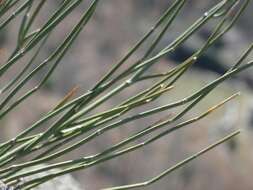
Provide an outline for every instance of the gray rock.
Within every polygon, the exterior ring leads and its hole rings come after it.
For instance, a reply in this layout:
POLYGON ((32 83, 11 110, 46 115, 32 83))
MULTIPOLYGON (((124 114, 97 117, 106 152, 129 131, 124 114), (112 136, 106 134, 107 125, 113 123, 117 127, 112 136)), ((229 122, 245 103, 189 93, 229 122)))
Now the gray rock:
POLYGON ((0 183, 0 190, 7 190, 8 188, 1 180, 0 183))
MULTIPOLYGON (((34 190, 84 190, 84 188, 81 188, 80 184, 69 174, 62 176, 49 181, 35 188, 34 190)), ((37 178, 59 171, 59 170, 54 169, 56 170, 52 170, 45 172, 43 172, 39 174, 33 175, 32 177, 28 177, 23 179, 24 181, 28 181, 37 178)), ((0 190, 13 190, 13 187, 7 187, 4 183, 0 181, 0 190)))

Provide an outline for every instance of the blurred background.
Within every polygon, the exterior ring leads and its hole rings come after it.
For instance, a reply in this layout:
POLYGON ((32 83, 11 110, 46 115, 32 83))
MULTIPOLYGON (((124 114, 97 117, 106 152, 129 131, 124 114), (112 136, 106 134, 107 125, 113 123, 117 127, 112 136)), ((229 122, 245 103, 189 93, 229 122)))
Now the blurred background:
MULTIPOLYGON (((236 139, 219 147, 146 189, 172 190, 211 190, 215 189, 224 190, 253 190, 253 131, 253 77, 251 69, 232 80, 227 81, 216 89, 212 94, 195 109, 184 118, 189 119, 223 99, 238 91, 243 93, 238 99, 234 100, 215 113, 187 128, 176 132, 143 149, 100 165, 94 168, 78 172, 73 174, 86 189, 93 190, 111 186, 128 184, 146 180, 179 161, 196 152, 235 129, 240 127, 244 132, 236 139)), ((20 106, 1 122, 1 142, 14 136, 35 121, 52 108, 73 87, 78 86, 80 94, 91 88, 95 81, 99 80, 151 26, 165 10, 171 1, 165 0, 102 0, 92 20, 60 64, 53 76, 42 90, 20 106)), ((252 2, 234 28, 230 31, 213 47, 208 50, 201 60, 206 65, 200 64, 190 69, 182 78, 177 85, 177 90, 160 99, 156 106, 167 103, 190 94, 207 83, 215 79, 232 65, 247 48, 252 41, 253 27, 252 16, 253 4, 252 2)), ((189 0, 160 45, 162 47, 170 42, 213 5, 216 1, 189 0)), ((212 28, 212 23, 206 25, 180 48, 174 55, 162 58, 154 69, 159 72, 169 65, 173 65, 183 60, 197 50, 206 39, 212 28)), ((84 1, 83 5, 70 15, 67 20, 60 25, 41 55, 41 59, 49 54, 63 38, 87 7, 89 1, 84 1)), ((103 150, 107 144, 114 143, 123 137, 128 129, 124 127, 93 142, 70 155, 66 155, 63 159, 76 157, 103 150)), ((15 45, 16 40, 12 34, 17 32, 17 23, 21 21, 17 19, 14 23, 10 24, 4 32, 0 33, 1 60, 8 56, 15 45)), ((41 25, 61 0, 53 0, 48 3, 40 19, 36 21, 37 27, 41 25)), ((130 92, 121 94, 112 101, 103 105, 102 109, 109 108, 130 92)), ((140 126, 144 127, 154 120, 150 119, 130 123, 131 126, 140 126)), ((31 85, 41 78, 37 76, 31 83, 31 85)), ((136 53, 136 58, 142 54, 143 50, 136 53)), ((248 57, 252 59, 252 54, 248 57)))

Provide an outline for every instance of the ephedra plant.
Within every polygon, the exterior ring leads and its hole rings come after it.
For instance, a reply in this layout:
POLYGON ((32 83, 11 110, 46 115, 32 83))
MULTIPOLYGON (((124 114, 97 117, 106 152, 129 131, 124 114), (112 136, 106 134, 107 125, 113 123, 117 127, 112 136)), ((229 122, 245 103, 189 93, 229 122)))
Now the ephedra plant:
MULTIPOLYGON (((253 47, 252 43, 241 56, 226 73, 190 95, 171 103, 151 108, 146 106, 155 101, 172 90, 176 90, 177 82, 197 60, 233 26, 248 5, 251 0, 222 0, 205 13, 169 44, 154 52, 160 42, 169 31, 187 1, 183 0, 177 0, 168 4, 168 8, 140 40, 135 43, 118 62, 113 64, 102 78, 83 94, 75 98, 72 91, 65 96, 62 101, 19 134, 0 145, 0 180, 9 187, 25 190, 32 189, 56 177, 79 170, 84 170, 100 164, 142 148, 205 117, 227 102, 236 97, 239 93, 234 94, 193 118, 184 121, 184 116, 220 84, 226 80, 249 68, 253 65, 253 61, 245 61, 253 47), (90 155, 80 155, 80 159, 67 160, 59 162, 57 158, 67 154, 108 133, 133 121, 149 117, 157 114, 157 122, 142 129, 135 133, 129 132, 128 137, 112 145, 108 144, 107 148, 100 152, 90 155), (195 33, 208 23, 213 21, 217 23, 206 42, 201 45, 197 51, 180 64, 161 73, 151 73, 151 68, 155 67, 162 57, 172 53, 195 33), (120 93, 144 82, 149 83, 148 87, 128 96, 121 102, 103 111, 96 112, 97 109, 120 93), (20 182, 20 178, 26 178, 52 169, 61 169, 52 173, 20 182), (171 118, 159 118, 159 113, 166 112, 174 108, 178 108, 176 114, 171 118), (140 59, 133 60, 133 56, 140 47, 145 49, 140 59), (137 113, 140 107, 144 107, 145 111, 137 113)), ((2 0, 0 8, 1 21, 0 26, 1 31, 5 30, 8 25, 17 19, 21 21, 17 35, 17 41, 16 46, 0 68, 1 88, 0 116, 1 120, 35 94, 43 87, 53 74, 72 45, 95 14, 98 6, 106 2, 97 0, 93 0, 74 25, 72 29, 53 51, 38 64, 37 60, 47 43, 50 37, 62 22, 85 1, 81 0, 68 0, 60 1, 54 12, 48 17, 45 23, 34 30, 34 26, 45 6, 50 1, 44 0, 2 0), (22 63, 23 65, 11 80, 5 81, 4 79, 10 69, 16 67, 22 63), (43 76, 35 86, 29 89, 26 84, 39 74, 43 76)), ((144 182, 116 187, 107 189, 128 189, 148 186, 212 149, 239 134, 241 131, 235 131, 211 145, 171 167, 144 182)))

